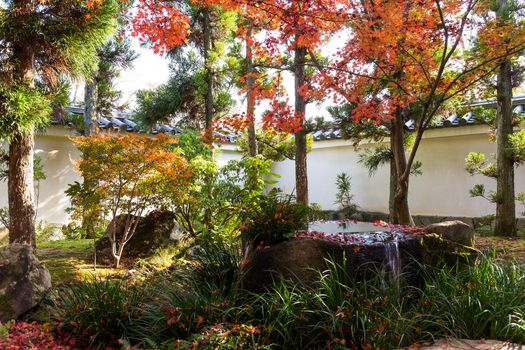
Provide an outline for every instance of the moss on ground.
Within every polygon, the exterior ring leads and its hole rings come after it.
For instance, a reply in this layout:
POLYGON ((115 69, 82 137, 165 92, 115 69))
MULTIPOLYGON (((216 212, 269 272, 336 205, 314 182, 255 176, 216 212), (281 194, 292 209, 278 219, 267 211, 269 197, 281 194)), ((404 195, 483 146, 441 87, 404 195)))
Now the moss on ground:
POLYGON ((106 266, 98 266, 95 268, 93 264, 93 240, 85 239, 81 240, 65 240, 40 243, 37 248, 37 257, 43 262, 50 272, 52 280, 54 284, 82 280, 97 277, 104 277, 124 274, 124 270, 119 270, 106 266))
POLYGON ((525 263, 525 234, 521 233, 516 237, 502 237, 494 236, 476 237, 475 247, 482 251, 495 254, 497 258, 508 260, 516 260, 525 263))

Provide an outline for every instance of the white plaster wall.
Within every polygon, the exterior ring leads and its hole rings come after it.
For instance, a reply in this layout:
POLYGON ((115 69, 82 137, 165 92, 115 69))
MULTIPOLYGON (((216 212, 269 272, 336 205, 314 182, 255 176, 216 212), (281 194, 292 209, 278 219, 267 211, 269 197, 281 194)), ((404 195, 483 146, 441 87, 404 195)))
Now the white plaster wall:
MULTIPOLYGON (((80 176, 76 173, 72 160, 79 158, 79 153, 74 145, 68 138, 74 135, 62 127, 52 127, 49 127, 45 134, 37 134, 35 137, 35 154, 38 154, 41 158, 47 178, 40 182, 40 190, 38 210, 38 219, 43 220, 49 223, 63 223, 67 221, 68 216, 64 211, 69 205, 69 201, 64 192, 67 188, 69 184, 80 180, 80 176)), ((7 206, 7 184, 3 182, 0 185, 0 207, 7 206)))
MULTIPOLYGON (((421 215, 463 216, 472 217, 495 213, 495 206, 482 198, 471 198, 468 191, 475 183, 484 183, 487 189, 495 189, 495 181, 482 176, 470 176, 464 169, 464 161, 469 152, 474 151, 490 154, 495 152, 495 144, 488 142, 487 126, 477 126, 429 130, 423 140, 416 158, 423 163, 423 175, 410 178, 409 202, 412 214, 421 215)), ((335 183, 337 173, 346 172, 352 177, 352 191, 356 202, 363 210, 388 212, 389 166, 383 166, 373 177, 369 177, 366 169, 358 163, 358 154, 348 142, 337 140, 314 142, 314 146, 308 157, 309 201, 320 204, 323 209, 338 209, 334 202, 337 189, 335 183)), ((274 164, 274 171, 282 175, 276 185, 288 193, 295 192, 294 164, 290 160, 274 164)), ((516 192, 525 191, 525 167, 516 169, 516 192)), ((519 213, 524 210, 518 204, 517 211, 519 213)), ((373 145, 366 145, 363 147, 373 147, 373 145)))
MULTIPOLYGON (((476 183, 485 183, 488 188, 495 189, 495 181, 481 176, 471 177, 464 169, 464 159, 470 151, 479 151, 487 154, 495 151, 495 145, 488 142, 486 126, 468 126, 468 127, 428 130, 418 152, 417 159, 423 162, 423 175, 411 178, 409 198, 409 203, 413 214, 453 216, 479 216, 495 212, 495 207, 482 198, 469 198, 468 190, 476 183)), ((337 140, 327 141, 315 142, 312 152, 308 156, 309 191, 310 201, 320 204, 323 209, 338 209, 334 203, 336 191, 335 180, 338 173, 345 171, 352 177, 352 190, 355 200, 363 210, 388 212, 388 202, 389 170, 387 166, 380 168, 376 174, 370 178, 366 169, 358 163, 358 155, 349 141, 337 140)), ((52 223, 66 223, 68 218, 65 210, 70 204, 64 192, 69 184, 80 179, 71 161, 79 158, 78 152, 68 137, 72 136, 66 129, 59 127, 50 127, 45 134, 36 136, 36 153, 42 156, 47 179, 42 181, 39 206, 39 219, 52 223)), ((295 191, 294 163, 289 161, 275 163, 273 171, 281 175, 276 185, 289 194, 295 191)), ((217 152, 217 159, 221 166, 230 160, 237 160, 241 157, 233 145, 224 145, 217 152)), ((525 191, 525 166, 516 171, 516 192, 525 191)), ((7 206, 7 191, 5 183, 0 183, 0 206, 7 206)), ((524 211, 518 205, 517 212, 524 211)), ((374 147, 374 145, 366 145, 362 147, 374 147)))
MULTIPOLYGON (((45 133, 35 135, 35 153, 42 157, 45 172, 47 176, 46 180, 41 180, 38 210, 38 220, 43 220, 48 223, 60 224, 68 222, 68 215, 65 211, 70 204, 68 198, 64 192, 68 187, 68 185, 76 181, 81 181, 81 178, 75 170, 74 161, 79 159, 80 154, 69 137, 75 136, 73 132, 63 127, 50 126, 45 133)), ((222 166, 231 160, 239 160, 241 156, 233 145, 225 145, 216 152, 219 165, 222 166)), ((8 206, 7 193, 7 184, 0 181, 0 207, 8 206)))

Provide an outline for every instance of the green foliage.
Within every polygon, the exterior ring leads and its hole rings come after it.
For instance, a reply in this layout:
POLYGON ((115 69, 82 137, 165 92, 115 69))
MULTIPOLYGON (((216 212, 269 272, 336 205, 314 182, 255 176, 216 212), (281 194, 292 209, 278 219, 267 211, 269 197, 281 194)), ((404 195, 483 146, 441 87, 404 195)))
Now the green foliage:
POLYGON ((523 164, 525 161, 525 129, 512 133, 509 137, 509 145, 510 151, 516 164, 519 165, 523 164))
POLYGON ((399 281, 388 279, 384 272, 379 270, 367 280, 356 280, 347 274, 344 259, 341 266, 328 260, 328 269, 320 273, 320 283, 310 288, 301 287, 279 281, 267 292, 259 294, 247 294, 236 288, 239 268, 239 248, 208 240, 209 245, 203 245, 195 250, 188 265, 178 267, 170 273, 157 275, 148 284, 132 287, 122 282, 108 281, 97 281, 60 287, 51 306, 51 314, 61 328, 81 340, 82 344, 102 348, 115 345, 118 339, 127 339, 124 344, 138 344, 138 348, 159 349, 190 349, 196 347, 213 350, 215 346, 226 349, 236 346, 259 349, 268 348, 303 349, 332 348, 337 349, 364 348, 398 349, 414 344, 445 337, 476 339, 487 338, 518 342, 524 342, 525 308, 525 291, 522 286, 525 279, 525 266, 515 263, 498 261, 482 255, 469 265, 434 268, 418 266, 422 280, 418 288, 407 284, 403 272, 399 281))
POLYGON ((335 204, 339 205, 345 214, 346 217, 348 218, 353 214, 357 212, 358 208, 357 204, 353 202, 353 195, 351 192, 351 177, 347 173, 343 172, 337 175, 336 180, 336 184, 337 190, 335 204))
POLYGON ((371 148, 367 148, 363 151, 359 153, 359 163, 367 168, 369 173, 370 177, 374 175, 377 171, 379 167, 390 162, 392 158, 392 154, 390 148, 385 145, 380 145, 382 146, 371 148))
POLYGON ((50 102, 47 96, 41 90, 34 88, 30 88, 22 84, 18 84, 11 87, 0 87, 0 109, 2 116, 0 119, 0 139, 9 140, 14 136, 16 132, 27 133, 31 132, 36 128, 42 128, 47 124, 51 111, 50 102))
POLYGON ((47 177, 44 171, 44 167, 42 159, 39 155, 35 155, 33 161, 33 173, 34 181, 38 182, 42 180, 45 180, 47 177))
POLYGON ((497 174, 496 163, 487 163, 485 159, 485 154, 478 152, 470 152, 465 160, 465 169, 468 173, 472 175, 479 174, 489 177, 496 178, 497 174))
POLYGON ((101 200, 101 196, 89 182, 84 181, 81 183, 77 181, 69 185, 65 193, 69 198, 71 203, 70 207, 66 208, 66 212, 70 215, 71 222, 62 227, 62 231, 68 239, 75 239, 94 238, 89 236, 87 225, 90 225, 97 234, 97 236, 101 236, 109 222, 107 218, 108 213, 108 209, 101 200), (89 218, 96 218, 96 220, 89 220, 89 218))
POLYGON ((209 146, 201 140, 201 133, 194 129, 188 128, 181 133, 177 135, 179 141, 174 147, 179 150, 184 157, 189 161, 194 159, 199 156, 205 159, 210 159, 212 154, 209 146))
POLYGON ((315 209, 303 204, 295 203, 295 197, 291 195, 286 195, 279 191, 274 189, 268 195, 259 195, 254 203, 255 204, 247 213, 241 227, 241 235, 247 242, 252 242, 255 248, 260 244, 265 245, 269 245, 289 239, 296 231, 307 228, 308 221, 318 214, 315 209))
POLYGON ((204 350, 216 350, 214 349, 229 350, 247 349, 258 350, 268 350, 276 348, 271 344, 262 344, 257 340, 261 339, 261 329, 249 323, 238 324, 234 323, 218 323, 205 328, 199 333, 186 340, 181 340, 174 343, 168 343, 166 348, 180 350, 191 350, 196 348, 204 350))
POLYGON ((55 232, 60 231, 60 227, 59 226, 47 223, 44 221, 39 221, 36 226, 35 228, 36 234, 36 239, 38 243, 45 242, 49 241, 55 234, 55 232))
POLYGON ((55 294, 51 296, 50 315, 53 320, 58 323, 58 329, 74 334, 83 347, 99 349, 104 349, 110 346, 118 346, 118 339, 126 334, 133 320, 138 318, 138 306, 145 298, 144 290, 136 286, 129 285, 122 281, 93 279, 92 281, 65 285, 57 289, 55 294))
POLYGON ((232 88, 239 84, 238 80, 242 75, 240 58, 240 46, 232 40, 237 29, 236 14, 215 6, 206 8, 211 24, 210 32, 211 48, 204 48, 204 12, 202 7, 190 1, 181 1, 177 5, 189 17, 192 31, 187 44, 171 50, 168 55, 171 60, 170 69, 170 77, 167 83, 155 89, 139 91, 137 95, 137 108, 135 112, 135 117, 146 128, 150 128, 157 123, 164 122, 175 122, 181 127, 203 128, 205 124, 205 101, 208 90, 208 81, 213 80, 213 118, 219 119, 230 111, 235 102, 232 96, 232 88))
POLYGON ((128 37, 120 38, 114 37, 97 50, 99 61, 95 76, 93 78, 97 92, 96 109, 98 114, 104 116, 109 116, 112 112, 121 96, 121 92, 114 87, 115 81, 120 75, 121 70, 131 68, 138 55, 131 47, 131 42, 128 37))
MULTIPOLYGON (((524 209, 525 207, 525 192, 521 192, 516 194, 516 201, 520 203, 524 209)), ((525 211, 524 211, 520 214, 523 216, 525 216, 525 211)))
POLYGON ((276 283, 272 291, 259 295, 254 295, 243 310, 246 314, 245 319, 258 320, 261 329, 268 329, 272 330, 268 337, 274 344, 283 348, 293 348, 310 349, 331 347, 343 349, 352 348, 371 348, 396 349, 419 340, 429 339, 429 335, 417 331, 426 315, 416 313, 415 307, 416 303, 411 303, 411 298, 417 298, 418 294, 416 290, 409 287, 398 287, 388 280, 384 280, 384 275, 379 273, 369 281, 355 281, 347 275, 344 269, 331 262, 329 269, 320 273, 320 283, 318 287, 307 289, 283 283, 276 283))
POLYGON ((184 195, 171 198, 170 206, 173 210, 187 233, 194 237, 203 234, 209 235, 214 234, 224 237, 232 237, 236 235, 244 212, 255 205, 254 202, 259 194, 264 190, 265 185, 272 182, 271 161, 260 156, 244 158, 238 161, 230 161, 220 169, 209 148, 195 132, 187 131, 181 134, 180 142, 172 147, 188 160, 192 171, 191 185, 189 189, 184 195))
POLYGON ((491 190, 487 193, 486 192, 485 186, 482 184, 475 184, 473 188, 469 190, 470 197, 481 197, 486 199, 492 203, 496 203, 497 201, 497 194, 496 192, 491 190))
POLYGON ((193 269, 187 277, 195 286, 200 286, 201 292, 213 294, 218 292, 225 296, 231 295, 231 293, 236 291, 239 277, 241 260, 242 260, 241 252, 241 248, 236 240, 229 240, 209 238, 203 241, 201 245, 194 248, 190 257, 193 269))
POLYGON ((491 125, 495 124, 497 112, 498 111, 494 108, 490 108, 479 107, 472 109, 473 116, 476 121, 489 124, 491 125))
MULTIPOLYGON (((285 133, 272 130, 259 130, 256 136, 258 150, 258 154, 261 155, 265 158, 274 161, 282 161, 286 159, 295 160, 295 142, 293 137, 291 137, 289 133, 285 133)), ((240 137, 236 141, 243 155, 248 155, 248 136, 246 132, 240 137)), ((312 148, 314 140, 312 135, 307 135, 307 152, 310 152, 312 148)))

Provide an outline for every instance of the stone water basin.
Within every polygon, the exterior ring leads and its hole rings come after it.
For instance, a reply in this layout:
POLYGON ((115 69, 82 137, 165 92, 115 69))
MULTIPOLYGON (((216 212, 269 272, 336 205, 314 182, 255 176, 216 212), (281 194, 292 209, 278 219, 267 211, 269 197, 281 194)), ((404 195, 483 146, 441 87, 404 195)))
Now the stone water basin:
POLYGON ((414 279, 413 283, 417 283, 418 276, 418 264, 411 264, 415 261, 421 261, 421 248, 417 234, 403 231, 403 227, 393 226, 382 226, 371 223, 344 220, 334 221, 311 222, 306 231, 296 233, 292 239, 256 250, 253 255, 250 263, 251 267, 245 275, 245 287, 250 290, 258 291, 272 284, 275 279, 283 278, 309 285, 319 279, 319 271, 325 271, 329 266, 328 259, 345 268, 348 274, 359 279, 366 279, 374 276, 382 271, 392 279, 398 280, 402 274, 409 279, 414 279))

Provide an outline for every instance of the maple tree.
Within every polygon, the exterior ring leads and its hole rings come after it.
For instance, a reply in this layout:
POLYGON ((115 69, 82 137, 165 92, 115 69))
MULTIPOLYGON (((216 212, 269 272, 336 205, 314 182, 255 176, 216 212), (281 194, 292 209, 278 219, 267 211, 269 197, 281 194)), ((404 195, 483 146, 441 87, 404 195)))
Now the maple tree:
MULTIPOLYGON (((317 50, 321 47, 328 34, 341 28, 345 23, 343 1, 327 0, 288 1, 282 0, 264 1, 260 2, 235 0, 208 0, 196 2, 203 7, 219 6, 237 12, 247 20, 245 34, 248 63, 248 72, 246 76, 248 101, 247 118, 249 122, 244 125, 253 125, 253 110, 258 90, 254 87, 255 72, 251 69, 250 59, 255 55, 266 61, 268 65, 279 70, 290 70, 294 76, 294 108, 290 107, 283 93, 275 93, 272 101, 273 113, 267 113, 263 122, 266 126, 289 131, 295 135, 296 153, 295 157, 296 169, 296 182, 297 200, 302 203, 308 203, 308 191, 306 153, 307 148, 304 124, 307 103, 316 97, 313 90, 312 70, 307 71, 307 61, 316 59, 317 50), (259 38, 254 37, 251 32, 253 27, 264 30, 259 38), (294 57, 289 61, 289 56, 294 57), (282 54, 288 52, 288 56, 282 54)), ((189 30, 184 24, 187 19, 181 20, 181 26, 172 25, 164 16, 178 17, 182 14, 174 3, 168 10, 164 6, 161 13, 146 0, 141 2, 141 9, 138 18, 134 20, 134 30, 140 32, 141 37, 151 41, 157 52, 163 52, 171 45, 181 45, 186 39, 189 30), (157 23, 144 24, 153 21, 157 23), (158 31, 163 31, 162 36, 158 31)), ((253 139, 254 131, 250 131, 253 139)))
POLYGON ((396 175, 396 186, 394 200, 396 223, 412 223, 408 203, 409 176, 424 133, 439 113, 444 112, 446 103, 472 87, 482 79, 494 73, 500 60, 525 48, 525 39, 523 29, 494 25, 493 21, 483 22, 478 19, 487 11, 486 3, 475 0, 456 0, 444 2, 437 0, 414 1, 408 0, 385 0, 377 2, 352 2, 349 22, 352 33, 328 67, 324 67, 323 84, 334 91, 336 101, 344 101, 354 105, 351 115, 355 120, 372 120, 379 124, 388 124, 390 131, 390 143, 396 175), (405 123, 412 118, 415 122, 415 139, 411 150, 407 153, 404 145, 405 123), (485 43, 485 50, 482 56, 469 50, 474 39, 485 43), (504 43, 501 39, 511 29, 513 34, 512 39, 504 43))
MULTIPOLYGON (((76 165, 88 186, 87 191, 91 198, 96 198, 97 204, 101 209, 101 215, 107 215, 110 222, 108 233, 113 257, 118 268, 126 243, 132 238, 139 223, 138 218, 154 203, 159 207, 170 196, 183 196, 190 184, 192 173, 188 163, 182 155, 168 149, 179 141, 162 133, 155 138, 147 136, 129 134, 125 136, 111 135, 97 135, 86 137, 78 137, 73 140, 84 157, 76 165)), ((84 191, 77 191, 78 196, 86 197, 84 191)))

